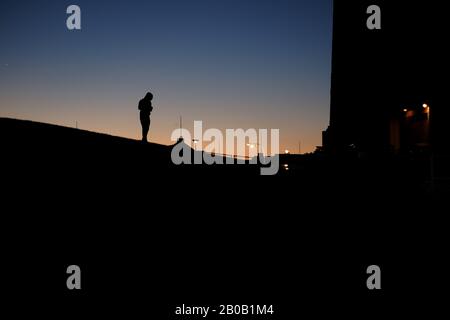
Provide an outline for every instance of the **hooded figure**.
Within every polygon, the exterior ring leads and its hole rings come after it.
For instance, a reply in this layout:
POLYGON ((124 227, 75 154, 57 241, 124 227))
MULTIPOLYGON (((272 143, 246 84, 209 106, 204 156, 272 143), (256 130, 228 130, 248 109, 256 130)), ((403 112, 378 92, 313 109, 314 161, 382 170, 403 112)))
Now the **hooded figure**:
POLYGON ((153 97, 152 93, 148 92, 145 96, 144 98, 139 101, 138 108, 140 111, 140 120, 142 127, 142 140, 143 142, 147 142, 147 136, 149 131, 150 125, 150 115, 153 109, 152 102, 153 97))

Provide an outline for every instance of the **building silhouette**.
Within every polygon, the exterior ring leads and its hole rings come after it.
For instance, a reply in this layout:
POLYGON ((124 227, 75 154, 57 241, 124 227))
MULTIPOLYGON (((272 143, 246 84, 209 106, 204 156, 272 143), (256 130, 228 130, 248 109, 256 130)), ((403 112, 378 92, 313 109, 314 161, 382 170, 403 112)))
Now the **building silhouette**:
POLYGON ((411 153, 418 152, 448 153, 449 147, 448 131, 449 107, 444 99, 445 85, 448 74, 446 70, 448 56, 445 12, 438 1, 430 0, 417 2, 398 0, 394 1, 360 0, 355 1, 335 0, 334 7, 330 120, 329 127, 323 133, 323 149, 334 154, 342 154, 353 150, 360 154, 370 155, 411 153), (367 26, 367 8, 371 5, 377 5, 381 10, 381 29, 370 30, 367 26))

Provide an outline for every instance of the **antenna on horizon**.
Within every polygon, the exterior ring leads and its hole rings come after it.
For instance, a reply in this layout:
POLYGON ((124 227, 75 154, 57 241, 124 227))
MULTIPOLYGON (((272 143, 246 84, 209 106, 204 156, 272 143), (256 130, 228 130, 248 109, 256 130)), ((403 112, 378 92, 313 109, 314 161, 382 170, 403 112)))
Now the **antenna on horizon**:
POLYGON ((184 140, 182 136, 182 117, 180 114, 179 118, 180 128, 179 126, 180 132, 180 136, 178 140, 178 142, 182 142, 184 140))

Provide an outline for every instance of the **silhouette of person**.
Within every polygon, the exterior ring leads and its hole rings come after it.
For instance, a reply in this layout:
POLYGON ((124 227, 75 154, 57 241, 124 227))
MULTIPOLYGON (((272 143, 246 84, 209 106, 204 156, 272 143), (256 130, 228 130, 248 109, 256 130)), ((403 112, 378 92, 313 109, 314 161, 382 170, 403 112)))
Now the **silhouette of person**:
POLYGON ((142 140, 143 142, 147 142, 147 136, 149 131, 150 125, 150 115, 153 109, 152 103, 153 95, 152 93, 148 92, 147 93, 144 98, 139 101, 138 108, 140 111, 140 120, 142 128, 142 140))

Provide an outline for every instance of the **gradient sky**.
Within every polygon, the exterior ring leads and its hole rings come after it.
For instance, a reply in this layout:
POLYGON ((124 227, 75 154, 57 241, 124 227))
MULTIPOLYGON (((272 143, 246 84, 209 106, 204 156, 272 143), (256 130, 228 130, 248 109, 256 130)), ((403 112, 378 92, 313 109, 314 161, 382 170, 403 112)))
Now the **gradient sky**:
POLYGON ((33 1, 1 0, 0 7, 0 116, 34 120, 71 126, 78 122, 79 128, 139 139, 140 131, 137 104, 148 89, 155 94, 154 109, 149 137, 151 141, 169 145, 172 130, 178 127, 178 117, 182 114, 184 127, 191 129, 195 120, 203 120, 205 128, 280 128, 280 147, 297 153, 300 140, 303 152, 313 151, 321 142, 321 132, 328 125, 331 58, 332 0, 122 0, 118 1, 46 0, 33 1), (71 4, 80 5, 82 14, 82 31, 69 31, 66 27, 66 8, 71 4))

